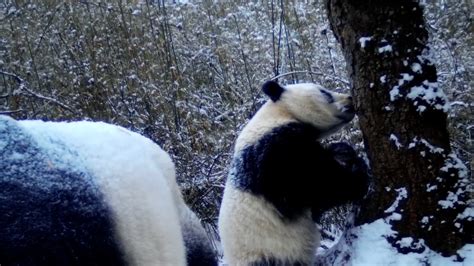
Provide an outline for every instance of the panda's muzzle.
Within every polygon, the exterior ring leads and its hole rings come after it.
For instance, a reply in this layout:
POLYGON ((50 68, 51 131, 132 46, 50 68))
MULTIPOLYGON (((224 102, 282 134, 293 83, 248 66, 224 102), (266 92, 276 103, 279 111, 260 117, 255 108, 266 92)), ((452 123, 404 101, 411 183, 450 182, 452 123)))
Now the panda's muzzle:
POLYGON ((341 112, 337 117, 345 122, 348 122, 353 119, 355 115, 355 111, 354 106, 352 102, 352 97, 350 96, 343 101, 343 105, 339 108, 341 112))
POLYGON ((354 118, 355 114, 355 111, 353 106, 352 105, 348 106, 344 106, 342 112, 336 117, 345 122, 349 122, 350 121, 354 118))

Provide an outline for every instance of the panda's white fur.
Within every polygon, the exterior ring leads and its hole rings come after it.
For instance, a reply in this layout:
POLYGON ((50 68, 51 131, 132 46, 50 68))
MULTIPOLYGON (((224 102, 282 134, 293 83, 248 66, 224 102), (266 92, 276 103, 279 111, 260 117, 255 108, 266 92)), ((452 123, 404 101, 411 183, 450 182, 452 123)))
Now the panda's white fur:
MULTIPOLYGON (((306 208, 295 217, 288 219, 263 195, 257 195, 251 191, 239 187, 240 178, 245 177, 245 185, 252 179, 258 178, 252 173, 246 173, 242 166, 254 165, 257 172, 266 166, 260 165, 263 154, 257 154, 251 159, 245 157, 245 151, 256 152, 264 138, 273 138, 279 134, 275 129, 293 125, 309 125, 319 132, 319 139, 335 131, 353 118, 354 114, 350 96, 324 90, 321 86, 314 84, 298 84, 282 87, 273 81, 264 85, 263 90, 271 98, 257 112, 243 129, 236 140, 234 152, 234 161, 227 180, 219 216, 219 229, 224 255, 224 261, 230 265, 284 265, 296 263, 303 265, 311 265, 315 249, 319 246, 320 236, 312 218, 311 208, 306 208)), ((288 183, 294 177, 288 176, 288 183)), ((283 157, 294 155, 279 154, 283 157)))
POLYGON ((309 265, 312 259, 315 249, 319 244, 320 235, 316 228, 309 212, 304 216, 300 218, 289 226, 281 217, 278 211, 267 201, 261 197, 253 195, 249 193, 242 192, 230 185, 226 186, 219 216, 219 229, 224 255, 224 261, 230 265, 248 265, 255 262, 262 261, 263 258, 271 258, 286 262, 297 261, 309 265))
MULTIPOLYGON (((79 171, 92 173, 94 183, 102 195, 104 201, 111 213, 111 218, 118 247, 123 255, 124 262, 129 265, 186 265, 186 253, 182 229, 186 224, 193 224, 195 228, 200 226, 199 221, 185 204, 175 178, 174 164, 168 154, 150 140, 123 128, 103 123, 86 122, 58 123, 35 121, 17 121, 4 117, 0 117, 0 122, 5 122, 11 127, 17 127, 27 135, 31 135, 34 143, 51 158, 60 158, 47 163, 54 167, 61 168, 65 171, 79 171)), ((13 136, 0 136, 5 142, 13 136)), ((74 182, 65 185, 75 186, 74 182)), ((21 206, 28 212, 27 206, 21 206)), ((41 176, 35 179, 41 180, 41 176)))

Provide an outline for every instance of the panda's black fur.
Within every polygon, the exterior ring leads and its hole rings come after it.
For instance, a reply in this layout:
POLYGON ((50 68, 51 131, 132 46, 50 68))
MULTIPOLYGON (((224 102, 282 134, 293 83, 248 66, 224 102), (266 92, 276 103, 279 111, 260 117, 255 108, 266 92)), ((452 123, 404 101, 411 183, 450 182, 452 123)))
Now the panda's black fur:
POLYGON ((351 146, 343 143, 333 144, 327 149, 322 146, 318 140, 321 134, 320 130, 308 124, 300 123, 290 123, 274 129, 255 144, 247 147, 234 159, 231 171, 235 171, 236 178, 232 180, 237 188, 262 196, 274 205, 285 219, 291 220, 300 216, 306 209, 311 208, 315 218, 319 217, 323 212, 333 207, 349 201, 359 199, 366 193, 367 181, 367 170, 365 164, 355 153, 351 146), (344 155, 344 164, 339 163, 337 158, 344 155), (317 172, 318 178, 313 178, 317 172), (289 180, 290 176, 295 178, 289 180))
POLYGON ((181 210, 180 218, 181 222, 181 229, 183 234, 183 238, 186 250, 186 257, 187 265, 192 266, 218 266, 217 256, 218 257, 206 232, 204 228, 201 224, 198 218, 187 206, 183 206, 181 210))
POLYGON ((195 242, 189 243, 187 240, 185 236, 186 256, 187 264, 190 266, 218 266, 217 256, 215 252, 209 244, 210 244, 207 239, 201 239, 200 238, 201 242, 195 242))
MULTIPOLYGON (((112 230, 113 226, 109 209, 104 201, 103 196, 97 188, 90 173, 61 168, 56 158, 52 158, 41 149, 28 133, 11 120, 0 120, 0 133, 2 144, 0 151, 0 167, 2 176, 0 180, 0 265, 124 265, 123 257, 112 230)), ((75 153, 69 152, 69 156, 74 157, 75 153)))

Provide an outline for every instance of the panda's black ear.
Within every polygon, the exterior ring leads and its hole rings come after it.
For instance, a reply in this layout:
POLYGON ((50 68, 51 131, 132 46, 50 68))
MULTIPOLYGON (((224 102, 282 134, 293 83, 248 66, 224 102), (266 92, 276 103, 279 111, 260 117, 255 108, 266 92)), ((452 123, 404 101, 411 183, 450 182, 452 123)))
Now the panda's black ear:
POLYGON ((272 101, 275 102, 279 100, 281 95, 285 90, 285 89, 276 82, 274 81, 268 81, 264 83, 262 87, 262 91, 268 96, 269 96, 272 101))

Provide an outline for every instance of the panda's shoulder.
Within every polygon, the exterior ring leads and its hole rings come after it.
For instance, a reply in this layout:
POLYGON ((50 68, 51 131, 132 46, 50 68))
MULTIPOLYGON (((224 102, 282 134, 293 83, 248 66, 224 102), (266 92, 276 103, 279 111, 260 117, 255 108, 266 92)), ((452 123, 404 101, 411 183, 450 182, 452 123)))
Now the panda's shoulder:
POLYGON ((270 152, 304 152, 311 149, 315 151, 314 149, 319 150, 320 146, 318 139, 321 133, 318 129, 308 124, 297 122, 292 122, 274 128, 266 134, 259 140, 256 142, 256 146, 258 146, 265 151, 270 152))

